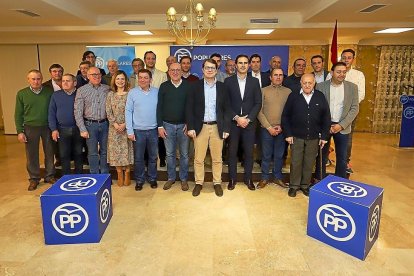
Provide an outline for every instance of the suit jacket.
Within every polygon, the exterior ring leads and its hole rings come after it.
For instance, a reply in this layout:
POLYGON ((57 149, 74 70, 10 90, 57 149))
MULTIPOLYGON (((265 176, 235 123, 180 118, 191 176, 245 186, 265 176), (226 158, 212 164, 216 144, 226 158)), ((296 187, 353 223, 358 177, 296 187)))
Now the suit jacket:
MULTIPOLYGON (((325 82, 327 79, 327 77, 329 73, 328 71, 324 70, 323 74, 324 76, 323 80, 324 79, 325 82)), ((313 72, 311 73, 315 75, 315 72, 313 72)))
POLYGON ((230 77, 226 78, 224 83, 226 90, 228 99, 227 100, 229 106, 226 108, 230 108, 230 119, 233 119, 236 115, 241 116, 247 115, 251 122, 248 127, 249 128, 253 126, 262 105, 262 98, 260 85, 259 80, 251 76, 246 76, 246 83, 244 95, 243 100, 241 97, 237 74, 230 77))
MULTIPOLYGON (((187 96, 186 108, 186 112, 187 130, 195 130, 197 135, 200 133, 203 126, 203 122, 205 113, 205 101, 204 82, 204 78, 195 82, 191 83, 191 87, 190 92, 187 96)), ((218 81, 216 83, 216 119, 220 138, 224 137, 223 136, 223 132, 230 133, 230 122, 229 109, 227 103, 226 91, 223 83, 218 81)))
MULTIPOLYGON (((344 80, 344 98, 343 109, 341 117, 339 123, 343 129, 340 133, 343 134, 349 134, 351 131, 351 124, 355 119, 359 111, 358 91, 358 87, 353 83, 344 80)), ((329 105, 330 103, 330 87, 331 81, 330 80, 323 82, 316 85, 316 89, 320 90, 324 95, 329 105)))
MULTIPOLYGON (((269 86, 271 84, 270 77, 270 73, 268 72, 262 72, 260 73, 261 81, 261 88, 263 88, 269 86)), ((252 74, 252 72, 248 72, 249 77, 250 76, 254 76, 252 74)))

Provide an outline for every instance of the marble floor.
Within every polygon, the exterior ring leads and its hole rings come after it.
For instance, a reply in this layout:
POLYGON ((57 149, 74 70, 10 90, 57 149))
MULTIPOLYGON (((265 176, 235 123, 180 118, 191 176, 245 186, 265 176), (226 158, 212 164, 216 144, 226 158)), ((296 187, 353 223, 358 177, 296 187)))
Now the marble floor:
POLYGON ((211 185, 206 184, 199 197, 194 198, 191 194, 192 182, 189 192, 182 192, 177 184, 168 192, 160 188, 153 190, 146 184, 141 192, 136 192, 133 185, 126 187, 113 186, 113 217, 100 243, 94 244, 60 245, 44 245, 39 196, 51 185, 42 184, 35 192, 27 192, 27 178, 23 145, 17 143, 16 137, 0 135, 0 275, 315 275, 375 275, 414 274, 414 151, 395 148, 396 137, 391 135, 378 135, 358 133, 354 135, 353 165, 354 173, 351 179, 385 188, 379 238, 364 262, 322 243, 306 235, 308 198, 299 193, 296 198, 289 198, 285 189, 271 185, 262 190, 250 191, 243 185, 238 185, 234 191, 224 190, 224 197, 217 198, 211 185))

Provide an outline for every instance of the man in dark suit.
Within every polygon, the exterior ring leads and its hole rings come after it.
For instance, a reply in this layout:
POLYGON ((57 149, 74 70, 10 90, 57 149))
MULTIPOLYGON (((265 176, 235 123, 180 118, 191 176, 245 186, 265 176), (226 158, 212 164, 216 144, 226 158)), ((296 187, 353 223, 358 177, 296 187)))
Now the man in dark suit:
POLYGON ((204 162, 207 149, 210 150, 212 161, 212 168, 214 189, 217 196, 222 196, 223 192, 221 185, 223 140, 229 136, 230 128, 230 120, 229 109, 226 105, 226 91, 223 83, 217 81, 216 76, 218 68, 217 63, 212 59, 206 59, 203 63, 203 79, 194 82, 188 95, 186 107, 186 115, 188 134, 194 140, 195 154, 194 162, 195 186, 193 192, 193 196, 199 196, 204 180, 204 162))
POLYGON ((261 56, 258 54, 254 54, 250 56, 249 60, 249 64, 252 71, 247 74, 250 76, 252 76, 258 79, 260 84, 260 87, 263 88, 270 85, 271 84, 270 79, 270 73, 268 72, 261 72, 261 56))
POLYGON ((327 77, 329 72, 325 70, 324 69, 324 60, 322 56, 320 55, 313 55, 311 59, 311 65, 314 70, 313 73, 315 76, 316 83, 320 83, 325 81, 327 77))
POLYGON ((247 75, 249 61, 247 55, 238 55, 236 59, 236 75, 227 78, 224 83, 226 88, 232 123, 231 122, 230 135, 229 160, 229 179, 228 189, 233 190, 236 184, 237 166, 237 149, 241 138, 243 142, 243 148, 245 156, 244 165, 244 182, 250 190, 256 190, 251 178, 253 166, 253 150, 255 138, 255 128, 257 115, 261 108, 262 100, 260 85, 259 81, 255 78, 247 75))

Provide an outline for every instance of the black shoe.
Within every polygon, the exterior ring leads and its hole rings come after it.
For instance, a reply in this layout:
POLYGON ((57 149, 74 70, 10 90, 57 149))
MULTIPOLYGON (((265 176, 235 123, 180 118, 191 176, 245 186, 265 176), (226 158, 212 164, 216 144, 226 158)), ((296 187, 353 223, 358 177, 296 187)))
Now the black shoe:
POLYGON ((202 190, 202 185, 198 184, 196 184, 192 192, 192 195, 195 197, 199 195, 201 190, 202 190))
POLYGON ((223 196, 223 192, 222 188, 220 184, 214 184, 214 186, 215 194, 219 197, 223 196))
POLYGON ((291 197, 296 197, 296 194, 297 190, 293 188, 289 188, 288 195, 291 197))
POLYGON ((237 181, 235 181, 231 179, 230 178, 228 185, 228 190, 233 190, 235 188, 236 182, 237 181))
POLYGON ((305 196, 309 196, 309 188, 301 188, 301 190, 305 196))
POLYGON ((255 187, 252 180, 251 179, 244 182, 248 188, 248 189, 253 191, 254 189, 255 191, 255 187))
POLYGON ((166 164, 165 160, 160 160, 160 167, 165 167, 166 165, 166 164))
POLYGON ((158 187, 157 182, 156 180, 151 180, 153 181, 149 181, 150 185, 151 188, 156 189, 158 187))
POLYGON ((137 191, 141 191, 143 187, 143 184, 145 183, 141 183, 137 182, 135 186, 135 190, 137 191))
POLYGON ((255 160, 256 163, 260 166, 261 166, 262 160, 255 160))

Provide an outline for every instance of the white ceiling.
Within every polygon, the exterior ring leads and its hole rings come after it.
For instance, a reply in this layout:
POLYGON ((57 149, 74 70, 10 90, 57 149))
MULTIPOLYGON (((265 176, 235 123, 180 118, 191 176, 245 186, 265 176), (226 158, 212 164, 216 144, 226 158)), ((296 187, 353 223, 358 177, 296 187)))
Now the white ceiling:
MULTIPOLYGON (((338 43, 343 44, 353 43, 368 44, 414 44, 414 31, 398 34, 374 34, 373 32, 389 27, 414 27, 414 0, 307 0, 199 0, 207 11, 213 6, 218 12, 217 28, 209 34, 206 44, 242 44, 259 41, 263 44, 285 43, 287 41, 292 44, 328 44, 331 39, 335 20, 338 20, 338 43), (271 35, 245 35, 247 28, 276 28, 271 35), (278 18, 279 24, 250 24, 250 18, 278 18), (387 4, 387 6, 369 14, 358 13, 363 9, 373 4, 387 4)), ((130 0, 3 0, 0 3, 0 43, 167 43, 179 43, 167 30, 165 11, 173 5, 179 13, 183 11, 187 0, 174 1, 158 0, 146 1, 130 0), (122 30, 151 30, 154 36, 132 37, 122 32, 122 30), (145 26, 119 26, 118 20, 145 20, 145 26), (16 12, 15 9, 24 9, 39 14, 41 17, 32 17, 16 12)))

